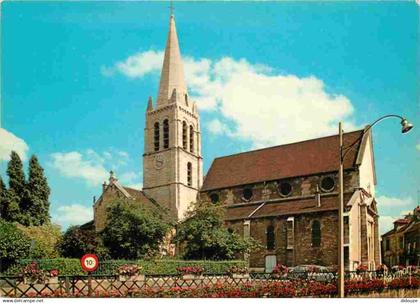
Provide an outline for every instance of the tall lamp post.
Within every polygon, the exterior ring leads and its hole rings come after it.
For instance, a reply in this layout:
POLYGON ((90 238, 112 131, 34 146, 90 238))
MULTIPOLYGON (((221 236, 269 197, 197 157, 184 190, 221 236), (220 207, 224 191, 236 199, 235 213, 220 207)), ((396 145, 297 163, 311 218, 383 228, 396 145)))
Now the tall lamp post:
POLYGON ((343 251, 344 241, 344 223, 343 214, 344 198, 343 169, 343 165, 344 159, 350 149, 358 142, 362 141, 367 132, 375 125, 379 122, 385 119, 390 118, 397 118, 401 120, 402 129, 402 133, 406 133, 410 131, 414 126, 401 116, 392 114, 381 117, 375 121, 370 125, 364 129, 362 135, 356 140, 349 145, 345 147, 343 144, 343 135, 342 124, 343 123, 339 122, 339 148, 340 156, 339 179, 339 191, 340 189, 339 198, 339 232, 338 255, 338 285, 339 297, 342 298, 344 297, 344 255, 343 251))

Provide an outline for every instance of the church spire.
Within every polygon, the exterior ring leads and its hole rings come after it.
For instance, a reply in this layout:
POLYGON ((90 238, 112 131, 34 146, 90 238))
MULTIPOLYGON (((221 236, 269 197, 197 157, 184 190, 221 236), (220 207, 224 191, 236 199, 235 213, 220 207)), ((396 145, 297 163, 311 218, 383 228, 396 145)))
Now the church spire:
POLYGON ((171 13, 169 25, 169 29, 166 46, 164 58, 157 101, 156 106, 158 107, 167 105, 172 96, 175 89, 177 95, 184 99, 187 92, 184 76, 183 64, 179 47, 178 39, 176 31, 175 20, 173 14, 171 13))

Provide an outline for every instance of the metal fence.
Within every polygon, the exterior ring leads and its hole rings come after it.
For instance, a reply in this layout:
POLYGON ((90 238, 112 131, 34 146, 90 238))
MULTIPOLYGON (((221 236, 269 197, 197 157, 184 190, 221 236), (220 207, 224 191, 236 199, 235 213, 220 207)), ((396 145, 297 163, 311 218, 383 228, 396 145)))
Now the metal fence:
POLYGON ((24 283, 20 277, 0 277, 0 295, 7 297, 55 296, 53 294, 65 294, 70 297, 79 296, 90 296, 102 293, 116 293, 122 296, 126 295, 133 291, 169 289, 179 287, 187 287, 192 288, 213 286, 219 284, 232 286, 236 286, 248 281, 250 281, 251 277, 237 278, 233 278, 229 276, 204 275, 190 279, 184 279, 178 275, 149 275, 140 280, 134 280, 122 281, 118 275, 99 275, 89 276, 59 276, 57 283, 24 283))
MULTIPOLYGON (((290 273, 277 275, 268 273, 253 273, 237 277, 226 275, 205 274, 199 277, 187 278, 177 275, 147 275, 137 279, 122 280, 120 276, 116 275, 95 275, 73 276, 59 276, 53 283, 50 281, 46 283, 25 283, 21 277, 13 276, 0 276, 0 296, 7 297, 34 297, 65 296, 69 297, 90 296, 100 296, 106 294, 116 296, 129 296, 134 292, 160 291, 177 288, 198 288, 213 287, 218 285, 229 286, 239 286, 245 283, 263 283, 273 281, 285 281, 301 283, 311 281, 334 284, 338 275, 334 272, 288 272, 290 273)), ((412 273, 389 273, 367 272, 362 273, 354 272, 346 272, 346 279, 357 280, 369 280, 376 279, 391 280, 397 277, 412 276, 412 273)))

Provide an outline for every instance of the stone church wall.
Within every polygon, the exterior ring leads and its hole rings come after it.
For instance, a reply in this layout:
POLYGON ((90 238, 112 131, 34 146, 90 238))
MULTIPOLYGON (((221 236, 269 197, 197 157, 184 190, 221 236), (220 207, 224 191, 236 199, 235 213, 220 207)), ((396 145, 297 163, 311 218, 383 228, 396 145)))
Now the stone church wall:
MULTIPOLYGON (((298 177, 280 180, 263 182, 255 184, 243 185, 222 189, 212 190, 200 193, 200 200, 210 202, 210 195, 214 193, 218 194, 221 202, 227 206, 233 204, 246 203, 242 197, 243 189, 246 187, 252 188, 253 194, 250 202, 261 201, 273 199, 277 199, 286 198, 279 193, 278 186, 279 182, 286 181, 292 185, 292 192, 286 197, 288 198, 293 197, 297 198, 303 196, 314 195, 318 188, 321 194, 323 193, 319 185, 323 176, 333 176, 335 183, 334 193, 338 191, 338 174, 325 174, 312 176, 298 177)), ((347 191, 351 191, 358 187, 358 171, 346 171, 344 175, 344 185, 347 191)))
MULTIPOLYGON (((262 247, 252 252, 249 259, 250 267, 255 268, 265 268, 265 256, 270 255, 276 255, 277 263, 292 266, 306 264, 313 264, 327 266, 337 264, 337 213, 333 211, 307 214, 301 214, 293 216, 286 216, 274 218, 264 218, 251 220, 251 237, 258 241, 262 247), (312 232, 311 228, 313 220, 318 220, 321 225, 321 245, 318 247, 312 247, 312 232), (287 218, 294 217, 294 240, 293 249, 288 249, 287 244, 287 218), (267 250, 267 228, 271 224, 274 228, 275 242, 275 246, 273 250, 267 250)), ((243 220, 238 220, 233 222, 227 222, 227 227, 243 236, 243 220)))

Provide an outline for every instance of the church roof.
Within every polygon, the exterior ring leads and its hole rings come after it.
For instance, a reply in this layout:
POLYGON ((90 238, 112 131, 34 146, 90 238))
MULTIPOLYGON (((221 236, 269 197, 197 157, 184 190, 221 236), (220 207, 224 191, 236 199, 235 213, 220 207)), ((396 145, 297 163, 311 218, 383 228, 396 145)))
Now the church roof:
POLYGON ((175 20, 174 16, 171 14, 167 41, 165 50, 164 59, 161 75, 157 103, 157 107, 167 105, 172 96, 175 88, 176 94, 180 94, 184 95, 187 94, 187 90, 184 78, 184 70, 179 45, 176 29, 175 20))
POLYGON ((162 207, 155 201, 151 198, 145 195, 144 191, 143 191, 127 187, 123 187, 129 194, 133 199, 142 204, 160 208, 162 207))
MULTIPOLYGON (((145 206, 150 207, 153 209, 157 209, 167 211, 152 198, 147 196, 143 191, 121 185, 118 180, 115 176, 113 171, 110 171, 109 184, 104 183, 104 191, 97 201, 95 201, 95 204, 101 204, 104 200, 104 193, 110 191, 110 196, 115 195, 115 197, 119 197, 115 193, 115 189, 122 194, 123 197, 130 200, 134 200, 135 202, 145 206)), ((109 200, 109 196, 105 199, 109 200)))
MULTIPOLYGON (((273 180, 338 171, 339 165, 339 135, 324 137, 300 142, 276 146, 232 155, 218 158, 214 160, 205 178, 201 191, 206 191, 273 180)), ((360 146, 366 142, 366 135, 365 139, 350 148, 344 160, 344 169, 350 169, 361 163, 361 158, 359 154, 360 146)), ((353 131, 354 132, 345 133, 343 138, 344 146, 348 146, 362 136, 363 130, 353 131)))
MULTIPOLYGON (((302 213, 307 213, 325 211, 333 211, 338 209, 337 204, 338 194, 328 195, 330 196, 321 197, 321 201, 320 206, 317 205, 317 201, 314 197, 298 199, 294 199, 287 201, 283 201, 281 202, 277 201, 261 203, 251 205, 247 204, 238 204, 227 207, 226 213, 226 217, 228 221, 234 220, 251 219, 266 217, 292 215, 296 215, 302 213)), ((345 194, 345 200, 348 200, 352 194, 345 194)))

